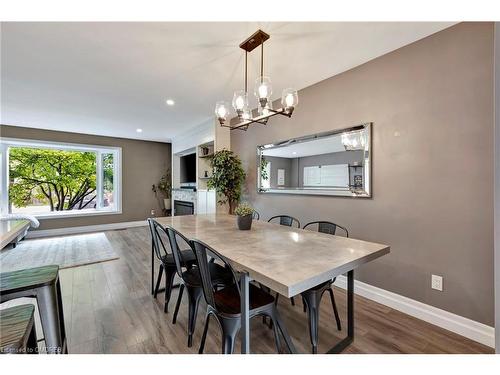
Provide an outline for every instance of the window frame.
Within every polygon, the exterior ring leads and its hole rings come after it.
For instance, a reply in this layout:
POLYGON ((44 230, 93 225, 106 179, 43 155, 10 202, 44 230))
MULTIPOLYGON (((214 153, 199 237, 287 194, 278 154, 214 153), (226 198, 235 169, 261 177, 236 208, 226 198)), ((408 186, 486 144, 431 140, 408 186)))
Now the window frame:
POLYGON ((51 141, 0 137, 0 214, 5 215, 9 214, 9 147, 22 147, 46 149, 54 149, 67 151, 96 152, 96 191, 97 209, 83 212, 80 210, 62 211, 40 214, 32 214, 38 219, 55 219, 69 217, 92 216, 122 214, 122 147, 83 144, 51 141), (115 206, 112 210, 102 208, 102 154, 113 154, 114 175, 113 176, 113 193, 117 198, 114 200, 115 206))

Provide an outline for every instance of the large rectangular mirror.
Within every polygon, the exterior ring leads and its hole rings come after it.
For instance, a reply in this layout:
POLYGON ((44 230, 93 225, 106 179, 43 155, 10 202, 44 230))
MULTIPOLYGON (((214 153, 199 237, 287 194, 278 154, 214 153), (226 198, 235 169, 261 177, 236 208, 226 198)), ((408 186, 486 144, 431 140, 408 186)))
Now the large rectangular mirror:
POLYGON ((323 195, 358 197, 371 197, 371 122, 354 127, 317 134, 259 146, 257 148, 257 159, 258 165, 257 188, 259 193, 277 193, 323 195))

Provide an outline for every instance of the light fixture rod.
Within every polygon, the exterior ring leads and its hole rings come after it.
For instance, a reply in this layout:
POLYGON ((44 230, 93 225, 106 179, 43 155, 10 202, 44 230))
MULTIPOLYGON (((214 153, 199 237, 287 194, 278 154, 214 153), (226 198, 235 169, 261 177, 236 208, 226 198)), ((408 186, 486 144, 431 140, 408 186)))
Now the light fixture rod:
POLYGON ((263 75, 264 57, 264 42, 262 42, 261 47, 261 65, 260 69, 261 83, 263 82, 263 75))
POLYGON ((247 75, 248 75, 247 71, 247 67, 248 53, 249 52, 245 51, 245 93, 247 93, 248 92, 247 87, 247 75))

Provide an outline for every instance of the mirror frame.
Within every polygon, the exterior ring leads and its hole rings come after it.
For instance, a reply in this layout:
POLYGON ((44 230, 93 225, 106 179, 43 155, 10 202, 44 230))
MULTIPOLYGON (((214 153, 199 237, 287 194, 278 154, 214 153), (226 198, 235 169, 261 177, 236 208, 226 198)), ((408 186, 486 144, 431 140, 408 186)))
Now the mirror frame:
POLYGON ((330 196, 360 198, 372 198, 372 132, 372 122, 357 125, 357 126, 324 132, 271 143, 257 146, 257 193, 270 194, 286 194, 309 195, 330 196), (362 191, 360 190, 354 191, 351 189, 338 189, 332 188, 328 189, 312 188, 275 188, 265 189, 261 187, 261 159, 263 150, 288 146, 288 145, 312 141, 316 139, 323 138, 358 130, 366 130, 368 139, 365 151, 365 155, 363 167, 364 169, 364 176, 368 176, 365 180, 367 184, 362 191))

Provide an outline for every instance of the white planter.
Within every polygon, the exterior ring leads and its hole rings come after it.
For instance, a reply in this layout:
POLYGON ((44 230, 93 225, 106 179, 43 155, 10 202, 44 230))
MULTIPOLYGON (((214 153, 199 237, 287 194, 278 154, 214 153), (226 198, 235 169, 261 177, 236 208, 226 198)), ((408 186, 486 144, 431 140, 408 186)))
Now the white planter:
POLYGON ((169 209, 171 208, 171 200, 169 197, 168 199, 166 198, 162 201, 164 201, 164 208, 168 210, 169 209))

